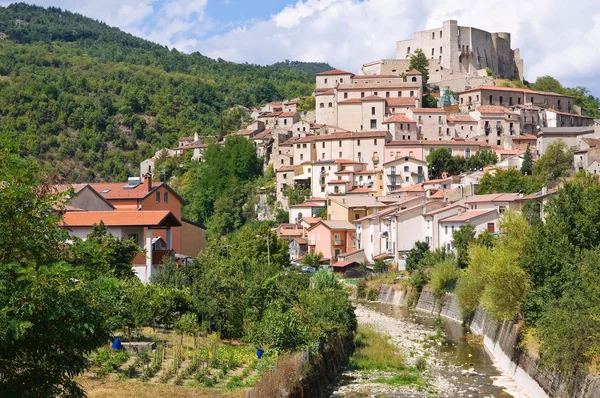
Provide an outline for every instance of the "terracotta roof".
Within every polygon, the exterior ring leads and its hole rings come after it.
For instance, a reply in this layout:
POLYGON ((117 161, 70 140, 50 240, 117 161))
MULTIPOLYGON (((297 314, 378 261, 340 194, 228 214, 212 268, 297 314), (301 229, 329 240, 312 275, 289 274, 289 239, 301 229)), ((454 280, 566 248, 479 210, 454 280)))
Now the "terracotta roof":
POLYGON ((330 197, 331 201, 343 206, 347 208, 358 208, 363 207, 365 208, 384 207, 387 205, 378 200, 380 198, 369 196, 361 196, 349 195, 351 196, 339 197, 330 197))
POLYGON ((422 75, 422 73, 415 69, 413 69, 405 73, 405 75, 422 75))
POLYGON ((376 78, 400 78, 400 76, 398 75, 355 75, 357 76, 353 76, 353 78, 354 80, 359 79, 371 79, 376 78))
POLYGON ((414 123, 416 122, 404 114, 392 114, 392 116, 387 119, 383 122, 383 124, 396 123, 414 123))
MULTIPOLYGON (((332 230, 355 230, 356 227, 354 225, 347 221, 339 220, 322 220, 317 224, 322 224, 332 230)), ((311 229, 315 227, 316 226, 312 226, 311 229)))
POLYGON ((400 156, 388 161, 384 163, 384 166, 395 162, 402 161, 407 161, 409 160, 413 162, 420 163, 426 165, 427 163, 426 161, 418 159, 414 157, 410 156, 406 155, 408 156, 400 156))
POLYGON ((333 95, 335 94, 335 90, 333 89, 327 89, 329 90, 318 92, 314 95, 316 96, 325 95, 333 95))
POLYGON ((302 221, 304 221, 311 225, 315 224, 322 220, 322 218, 320 217, 304 217, 303 216, 302 221))
POLYGON ((352 73, 348 72, 338 69, 333 69, 328 71, 316 73, 316 76, 336 75, 348 74, 353 75, 352 73))
POLYGON ((494 150, 497 154, 504 155, 517 155, 524 152, 524 151, 519 150, 515 149, 516 150, 498 149, 494 149, 494 150))
POLYGON ((338 90, 350 90, 373 89, 375 88, 380 89, 387 89, 385 88, 393 89, 397 88, 404 89, 412 87, 413 88, 418 89, 422 88, 420 84, 416 82, 394 82, 390 83, 386 82, 378 83, 347 83, 337 85, 338 90))
POLYGON ((341 171, 336 171, 335 174, 350 174, 354 172, 350 170, 339 170, 341 171))
POLYGON ((468 222, 473 219, 492 213, 496 213, 496 209, 488 209, 486 210, 471 210, 442 219, 440 222, 468 222))
POLYGON ((337 179, 339 180, 331 180, 326 183, 331 184, 342 184, 342 183, 346 184, 347 183, 351 183, 351 181, 343 180, 341 180, 337 179))
POLYGON ((392 257, 392 255, 391 254, 383 253, 378 255, 377 255, 372 258, 375 260, 384 259, 392 257))
POLYGON ((316 197, 312 197, 314 198, 306 199, 306 202, 315 201, 326 201, 326 198, 316 197))
POLYGON ((512 111, 505 107, 501 106, 489 105, 484 105, 486 106, 481 106, 475 109, 478 111, 483 114, 514 114, 516 113, 512 111))
POLYGON ((353 264, 359 264, 355 261, 339 261, 335 263, 332 263, 331 265, 332 267, 341 268, 343 268, 353 264))
POLYGON ((475 195, 467 198, 465 202, 466 204, 477 203, 494 202, 513 201, 517 199, 521 198, 520 194, 514 193, 501 193, 499 194, 493 194, 475 195))
POLYGON ((449 210, 459 207, 461 207, 466 210, 467 208, 468 207, 458 204, 453 204, 442 208, 430 211, 424 214, 427 215, 435 215, 443 212, 449 210))
POLYGON ((389 97, 391 98, 386 98, 387 105, 390 106, 415 106, 417 99, 416 97, 389 97))
POLYGON ((280 114, 279 113, 279 117, 292 117, 296 115, 296 112, 284 112, 280 114))
POLYGON ((363 98, 350 98, 352 99, 341 100, 343 101, 338 101, 338 104, 342 104, 357 103, 362 103, 363 98))
POLYGON ((299 166, 287 165, 283 165, 285 166, 281 166, 275 171, 280 172, 295 171, 296 167, 298 167, 299 166))
POLYGON ((352 190, 346 192, 346 194, 359 194, 375 192, 375 191, 370 188, 356 188, 352 190))
POLYGON ((589 119, 593 119, 593 117, 586 116, 578 114, 575 114, 559 111, 552 108, 549 108, 548 111, 558 114, 567 116, 583 118, 589 119))
POLYGON ((425 192, 425 190, 422 185, 418 184, 419 185, 413 185, 401 188, 391 192, 390 193, 412 192, 425 192))
POLYGON ((513 140, 537 140, 537 137, 531 134, 522 134, 524 135, 516 136, 512 137, 513 140))
POLYGON ((354 173, 358 175, 371 174, 375 174, 379 172, 380 171, 374 170, 362 170, 354 173))
POLYGON ((315 203, 308 203, 306 202, 304 203, 292 205, 289 207, 323 207, 323 205, 315 203))
POLYGON ((592 138, 583 138, 583 141, 587 143, 590 147, 595 147, 600 146, 600 139, 592 138))
POLYGON ((445 193, 443 189, 438 189, 434 194, 430 195, 430 198, 433 199, 443 199, 444 197, 444 193, 445 193))
POLYGON ((106 226, 169 226, 173 227, 182 225, 180 221, 168 210, 162 210, 160 211, 88 211, 66 212, 63 217, 63 226, 72 227, 89 227, 98 224, 102 221, 106 226))
POLYGON ((536 91, 528 89, 516 88, 511 87, 489 86, 480 86, 460 92, 459 94, 471 92, 484 90, 499 91, 505 91, 522 93, 526 93, 553 96, 570 97, 568 96, 552 92, 548 92, 536 91))
POLYGON ((354 132, 352 133, 348 132, 338 133, 298 138, 293 141, 295 143, 303 143, 317 141, 339 140, 342 139, 369 138, 385 138, 389 132, 386 131, 365 131, 361 132, 354 132))
POLYGON ((364 249, 358 249, 343 253, 342 253, 338 256, 343 257, 359 253, 364 251, 364 249))
POLYGON ((411 108, 413 109, 409 109, 414 113, 431 113, 442 114, 446 114, 446 111, 442 108, 411 108))
POLYGON ((150 192, 148 192, 147 183, 143 181, 134 188, 123 188, 127 183, 93 183, 89 185, 97 191, 103 197, 108 200, 133 199, 143 199, 155 191, 160 187, 164 186, 176 196, 180 201, 181 199, 166 183, 153 183, 153 186, 150 192))
POLYGON ((282 228, 277 231, 278 235, 281 237, 285 237, 302 236, 303 232, 303 228, 298 229, 294 228, 295 229, 288 229, 282 228))
POLYGON ((448 116, 448 123, 457 122, 463 123, 467 122, 472 123, 477 123, 477 120, 473 119, 471 116, 467 115, 454 115, 452 116, 448 116))
POLYGON ((371 96, 367 96, 361 99, 365 100, 385 100, 385 98, 379 96, 373 95, 369 95, 371 96))

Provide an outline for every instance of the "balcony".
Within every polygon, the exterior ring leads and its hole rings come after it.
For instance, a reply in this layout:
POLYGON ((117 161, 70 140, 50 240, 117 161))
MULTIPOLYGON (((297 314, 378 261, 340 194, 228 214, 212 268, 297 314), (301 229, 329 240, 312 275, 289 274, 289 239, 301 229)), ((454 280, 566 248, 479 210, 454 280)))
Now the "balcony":
POLYGON ((380 160, 378 155, 374 155, 372 158, 373 165, 374 164, 378 164, 380 160))
POLYGON ((341 240, 334 240, 333 242, 333 246, 345 246, 345 241, 340 239, 341 240))
POLYGON ((489 125, 487 125, 484 127, 485 133, 486 136, 490 134, 491 128, 489 125))
POLYGON ((321 178, 319 182, 321 186, 325 186, 326 184, 326 182, 324 178, 321 178))

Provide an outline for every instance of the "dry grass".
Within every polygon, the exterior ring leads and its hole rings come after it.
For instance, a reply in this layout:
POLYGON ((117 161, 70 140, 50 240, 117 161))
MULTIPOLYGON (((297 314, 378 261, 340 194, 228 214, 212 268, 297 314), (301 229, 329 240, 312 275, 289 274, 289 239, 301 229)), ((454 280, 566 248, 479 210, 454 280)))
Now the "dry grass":
POLYGON ((253 392, 253 396, 260 397, 271 397, 282 396, 293 391, 298 384, 302 376, 303 371, 302 366, 302 360, 299 354, 281 357, 274 369, 264 374, 259 382, 255 386, 253 392))
POLYGON ((246 390, 230 391, 226 391, 215 389, 203 389, 165 384, 157 384, 145 383, 135 380, 114 381, 106 378, 101 379, 87 376, 83 376, 76 379, 83 387, 90 398, 153 398, 157 397, 172 398, 207 398, 211 397, 220 398, 241 398, 245 396, 246 390))

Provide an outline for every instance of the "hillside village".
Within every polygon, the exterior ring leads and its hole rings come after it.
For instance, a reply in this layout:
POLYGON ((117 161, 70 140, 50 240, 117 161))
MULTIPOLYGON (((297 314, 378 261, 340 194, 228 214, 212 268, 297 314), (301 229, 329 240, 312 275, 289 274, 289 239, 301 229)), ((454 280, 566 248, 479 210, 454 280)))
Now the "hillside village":
MULTIPOLYGON (((276 177, 275 195, 278 204, 289 213, 289 222, 276 228, 278 235, 289 241, 291 260, 299 262, 307 252, 323 253, 323 260, 340 269, 384 259, 403 267, 406 253, 419 241, 427 242, 432 249, 453 250, 453 232, 463 225, 473 225, 477 232, 498 232, 498 221, 505 209, 518 210, 529 200, 541 204, 554 190, 546 186, 535 195, 503 194, 475 195, 476 188, 485 173, 521 167, 528 147, 534 160, 543 155, 550 144, 560 139, 575 151, 573 168, 600 174, 600 121, 583 114, 570 96, 496 84, 488 73, 522 80, 523 60, 518 58, 519 51, 510 49, 510 34, 488 33, 475 28, 458 26, 456 21, 445 21, 442 28, 415 33, 415 40, 398 41, 398 59, 375 61, 362 66, 358 74, 336 69, 315 74, 314 111, 298 111, 299 98, 269 104, 247 112, 255 121, 235 134, 252 141, 266 168, 273 167, 276 177), (445 147, 451 155, 470 159, 483 151, 495 154, 499 162, 458 174, 433 177, 428 167, 428 154, 445 147), (429 82, 426 87, 421 72, 411 68, 405 54, 411 54, 411 48, 431 55, 428 68, 429 82), (424 108, 423 97, 434 86, 439 87, 436 108, 424 108), (288 190, 307 191, 305 203, 288 204, 288 190)), ((180 139, 178 147, 167 150, 171 157, 193 151, 192 159, 200 160, 207 144, 197 135, 180 139)), ((154 157, 141 164, 141 174, 152 170, 154 157)))

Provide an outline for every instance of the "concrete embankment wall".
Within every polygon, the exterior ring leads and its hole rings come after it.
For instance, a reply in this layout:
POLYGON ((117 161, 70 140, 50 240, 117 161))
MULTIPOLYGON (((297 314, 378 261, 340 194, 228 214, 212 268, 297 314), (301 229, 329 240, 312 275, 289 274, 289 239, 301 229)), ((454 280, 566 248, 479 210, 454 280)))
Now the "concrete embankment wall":
MULTIPOLYGON (((466 323, 473 333, 483 335, 485 347, 503 372, 515 380, 523 391, 531 398, 600 398, 600 378, 581 373, 576 376, 571 389, 558 372, 542 368, 537 358, 533 358, 519 347, 520 335, 516 324, 508 321, 502 322, 497 322, 490 318, 483 309, 478 309, 466 323)), ((436 301, 432 292, 424 290, 420 296, 416 308, 425 311, 435 313, 457 322, 463 322, 461 310, 454 295, 448 293, 442 303, 436 301)), ((399 305, 406 304, 407 298, 404 292, 395 290, 392 286, 381 286, 379 294, 379 301, 399 305)))

